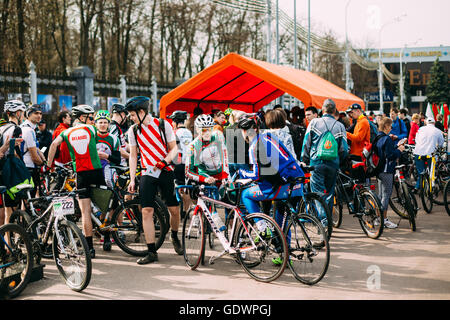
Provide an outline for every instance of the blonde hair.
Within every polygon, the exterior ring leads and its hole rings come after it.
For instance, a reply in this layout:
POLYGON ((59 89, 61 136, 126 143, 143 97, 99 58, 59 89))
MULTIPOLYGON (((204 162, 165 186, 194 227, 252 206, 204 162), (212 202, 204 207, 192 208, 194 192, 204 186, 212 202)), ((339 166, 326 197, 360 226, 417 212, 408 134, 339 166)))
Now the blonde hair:
POLYGON ((412 115, 412 119, 413 121, 421 118, 421 116, 419 114, 415 113, 412 115))

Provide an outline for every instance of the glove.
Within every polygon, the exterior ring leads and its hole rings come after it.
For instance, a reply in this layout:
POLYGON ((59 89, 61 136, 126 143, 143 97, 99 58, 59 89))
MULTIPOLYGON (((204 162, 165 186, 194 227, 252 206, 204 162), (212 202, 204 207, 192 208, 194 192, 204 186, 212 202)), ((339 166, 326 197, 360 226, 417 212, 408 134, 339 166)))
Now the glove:
POLYGON ((156 167, 161 170, 162 170, 167 166, 168 166, 167 162, 164 160, 162 160, 156 164, 156 167))

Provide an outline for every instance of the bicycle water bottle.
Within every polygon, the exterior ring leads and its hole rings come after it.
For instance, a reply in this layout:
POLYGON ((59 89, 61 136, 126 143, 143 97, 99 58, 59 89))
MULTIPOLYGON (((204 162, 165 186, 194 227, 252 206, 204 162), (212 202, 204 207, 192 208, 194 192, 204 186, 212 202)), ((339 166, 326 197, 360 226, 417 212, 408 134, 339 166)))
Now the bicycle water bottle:
POLYGON ((224 231, 226 229, 224 224, 217 211, 213 211, 215 212, 212 212, 212 218, 215 224, 219 230, 220 231, 224 231))

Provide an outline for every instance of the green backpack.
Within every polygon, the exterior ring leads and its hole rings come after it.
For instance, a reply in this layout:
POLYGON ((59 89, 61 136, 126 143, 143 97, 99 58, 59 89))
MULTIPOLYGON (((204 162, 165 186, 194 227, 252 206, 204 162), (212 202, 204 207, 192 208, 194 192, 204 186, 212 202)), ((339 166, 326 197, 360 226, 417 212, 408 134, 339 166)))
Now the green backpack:
POLYGON ((329 161, 335 160, 339 156, 338 151, 338 143, 335 138, 331 131, 334 127, 334 125, 339 121, 335 121, 331 130, 329 130, 324 119, 324 123, 326 127, 327 131, 323 133, 322 134, 319 139, 319 142, 317 150, 317 155, 318 159, 329 161))

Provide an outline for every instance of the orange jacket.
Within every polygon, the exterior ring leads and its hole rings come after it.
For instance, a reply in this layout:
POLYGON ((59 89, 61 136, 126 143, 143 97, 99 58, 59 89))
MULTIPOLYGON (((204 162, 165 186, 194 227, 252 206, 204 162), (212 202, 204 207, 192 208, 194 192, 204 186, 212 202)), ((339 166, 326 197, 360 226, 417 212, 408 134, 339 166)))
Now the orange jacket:
POLYGON ((358 156, 362 156, 362 152, 366 142, 370 144, 370 126, 367 118, 363 114, 357 119, 357 123, 354 129, 354 133, 347 132, 347 139, 351 141, 350 154, 358 156))

